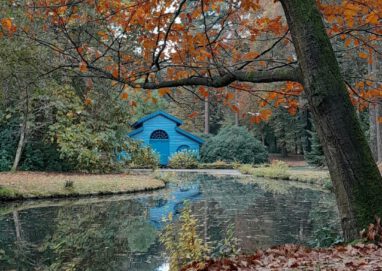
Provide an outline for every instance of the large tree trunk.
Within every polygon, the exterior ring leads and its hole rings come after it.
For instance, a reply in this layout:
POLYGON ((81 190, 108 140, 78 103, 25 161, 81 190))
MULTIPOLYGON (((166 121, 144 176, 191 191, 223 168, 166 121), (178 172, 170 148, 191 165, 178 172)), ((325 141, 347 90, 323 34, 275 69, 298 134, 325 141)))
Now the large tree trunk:
POLYGON ((337 61, 322 21, 321 15, 314 0, 281 0, 292 36, 303 78, 304 89, 320 141, 321 141, 327 161, 336 196, 345 240, 357 239, 360 230, 373 220, 374 215, 382 216, 382 179, 374 160, 367 142, 356 116, 355 110, 350 101, 344 81, 341 75, 337 61))

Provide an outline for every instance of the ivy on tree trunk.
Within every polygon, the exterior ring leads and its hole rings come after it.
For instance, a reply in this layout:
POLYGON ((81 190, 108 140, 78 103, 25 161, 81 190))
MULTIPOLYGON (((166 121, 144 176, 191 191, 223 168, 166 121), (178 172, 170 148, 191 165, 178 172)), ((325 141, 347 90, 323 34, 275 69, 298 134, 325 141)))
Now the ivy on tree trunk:
POLYGON ((356 116, 355 110, 349 98, 345 84, 340 72, 338 64, 315 1, 311 0, 281 0, 292 36, 302 74, 304 90, 316 129, 320 140, 323 146, 335 192, 340 215, 343 232, 345 241, 359 238, 359 231, 372 221, 375 215, 382 216, 382 179, 356 116))

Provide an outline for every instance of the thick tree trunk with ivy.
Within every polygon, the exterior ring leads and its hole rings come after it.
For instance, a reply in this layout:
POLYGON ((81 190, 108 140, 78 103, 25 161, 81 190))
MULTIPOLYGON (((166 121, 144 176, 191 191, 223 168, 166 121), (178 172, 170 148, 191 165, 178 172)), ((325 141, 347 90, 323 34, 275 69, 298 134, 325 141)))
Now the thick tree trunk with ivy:
POLYGON ((321 16, 314 0, 281 0, 287 18, 300 66, 305 92, 319 138, 323 146, 336 196, 345 240, 358 238, 360 230, 373 221, 374 215, 382 216, 382 179, 371 153, 370 149, 357 119, 355 111, 352 105, 333 50, 323 24, 321 16))

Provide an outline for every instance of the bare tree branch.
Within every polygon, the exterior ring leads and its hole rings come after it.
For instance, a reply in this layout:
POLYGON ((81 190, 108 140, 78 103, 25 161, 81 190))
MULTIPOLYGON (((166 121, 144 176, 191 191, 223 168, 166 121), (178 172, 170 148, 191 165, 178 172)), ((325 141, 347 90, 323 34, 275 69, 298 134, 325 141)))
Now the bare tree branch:
POLYGON ((141 87, 144 89, 156 89, 169 87, 190 86, 205 86, 217 88, 227 86, 236 81, 239 82, 266 83, 277 82, 292 81, 297 82, 301 82, 300 72, 297 68, 285 67, 284 68, 270 71, 234 71, 224 75, 220 76, 216 76, 211 78, 203 77, 192 77, 178 80, 158 82, 159 83, 150 82, 142 84, 133 84, 134 87, 141 87))

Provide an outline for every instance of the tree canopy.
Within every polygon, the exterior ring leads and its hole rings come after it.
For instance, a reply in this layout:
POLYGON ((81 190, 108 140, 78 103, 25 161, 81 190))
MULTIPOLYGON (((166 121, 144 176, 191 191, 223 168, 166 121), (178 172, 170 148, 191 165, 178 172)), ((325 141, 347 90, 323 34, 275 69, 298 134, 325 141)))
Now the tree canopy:
MULTIPOLYGON (((2 5, 10 5, 14 11, 12 15, 24 16, 22 18, 2 16, 1 23, 2 35, 24 35, 28 38, 51 49, 62 57, 60 62, 52 65, 52 69, 69 69, 79 76, 91 79, 95 77, 108 79, 114 84, 120 83, 122 88, 151 89, 159 89, 160 95, 171 95, 175 86, 201 86, 197 92, 203 97, 209 94, 203 86, 219 88, 227 86, 233 89, 254 93, 262 98, 258 115, 252 118, 253 123, 268 119, 270 111, 263 108, 271 101, 276 101, 276 106, 286 105, 293 114, 299 104, 296 96, 302 94, 302 88, 298 82, 302 80, 294 47, 286 21, 279 2, 263 0, 225 1, 147 0, 122 1, 64 0, 24 1, 9 1, 2 5), (249 82, 261 83, 285 80, 285 84, 264 90, 245 84, 249 82)), ((337 50, 337 56, 345 54, 351 57, 347 60, 352 62, 356 58, 369 63, 374 61, 373 54, 380 55, 381 29, 380 17, 382 2, 373 0, 351 1, 323 1, 316 1, 325 20, 326 30, 333 43, 344 47, 337 50)), ((381 95, 381 88, 376 80, 361 74, 346 80, 353 103, 365 108, 368 102, 381 95)), ((233 110, 237 110, 232 93, 227 89, 223 89, 226 102, 233 110)), ((145 91, 149 98, 152 92, 145 91)))

